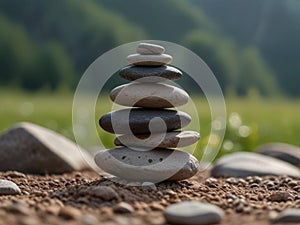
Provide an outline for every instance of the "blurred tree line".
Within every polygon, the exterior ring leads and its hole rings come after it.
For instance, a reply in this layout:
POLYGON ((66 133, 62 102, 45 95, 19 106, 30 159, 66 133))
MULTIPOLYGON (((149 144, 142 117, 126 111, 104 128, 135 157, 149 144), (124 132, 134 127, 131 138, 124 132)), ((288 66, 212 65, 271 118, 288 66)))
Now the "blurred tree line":
MULTIPOLYGON (((300 46, 297 42, 300 37, 300 28, 299 24, 300 4, 295 0, 255 0, 251 1, 239 0, 191 0, 187 1, 175 0, 154 0, 150 1, 128 0, 52 0, 27 0, 23 1, 15 0, 0 0, 0 86, 17 86, 31 91, 43 89, 54 91, 60 88, 74 88, 86 68, 99 56, 106 51, 123 43, 145 39, 159 39, 179 43, 189 48, 200 56, 210 66, 220 83, 225 93, 233 93, 243 96, 254 90, 260 94, 266 96, 282 93, 293 96, 300 96, 298 86, 300 78, 295 75, 300 72, 298 64, 300 46)), ((190 80, 183 80, 185 88, 193 87, 190 80)))

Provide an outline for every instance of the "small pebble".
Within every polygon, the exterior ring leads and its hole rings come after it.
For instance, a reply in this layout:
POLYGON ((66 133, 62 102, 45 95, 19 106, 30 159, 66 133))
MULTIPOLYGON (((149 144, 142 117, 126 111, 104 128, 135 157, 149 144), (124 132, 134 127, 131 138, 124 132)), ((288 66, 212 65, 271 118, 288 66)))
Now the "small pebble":
POLYGON ((289 193, 285 191, 278 191, 280 192, 276 192, 270 195, 269 199, 272 201, 281 202, 285 202, 289 200, 293 200, 294 199, 293 195, 292 195, 289 193))
POLYGON ((204 203, 196 201, 182 201, 184 202, 177 203, 170 206, 165 210, 164 215, 168 223, 173 224, 197 225, 206 224, 204 225, 219 223, 224 216, 224 214, 223 210, 216 206, 208 203, 204 203))
POLYGON ((91 195, 99 197, 104 200, 108 201, 114 199, 118 199, 119 197, 117 193, 110 187, 104 186, 98 186, 94 187, 91 187, 86 191, 91 195))
POLYGON ((62 207, 59 212, 59 216, 67 220, 73 220, 79 218, 81 215, 81 211, 78 209, 71 206, 64 206, 66 207, 62 207))
POLYGON ((0 195, 11 195, 20 194, 21 192, 20 188, 14 183, 14 182, 2 179, 0 179, 0 195))
POLYGON ((134 211, 133 207, 129 204, 125 202, 121 202, 117 204, 113 209, 115 213, 125 214, 126 213, 132 213, 134 211))

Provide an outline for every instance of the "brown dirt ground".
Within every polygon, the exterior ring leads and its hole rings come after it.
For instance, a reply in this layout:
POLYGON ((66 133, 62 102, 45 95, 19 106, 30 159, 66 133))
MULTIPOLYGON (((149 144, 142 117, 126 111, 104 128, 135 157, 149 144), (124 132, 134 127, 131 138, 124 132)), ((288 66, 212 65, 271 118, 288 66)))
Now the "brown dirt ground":
POLYGON ((163 210, 170 204, 186 200, 198 200, 212 203, 224 209, 226 215, 220 224, 225 225, 240 225, 245 224, 258 225, 269 224, 272 218, 285 208, 294 207, 300 208, 300 180, 285 176, 279 177, 272 176, 260 177, 248 177, 244 179, 234 178, 210 178, 207 173, 200 173, 191 179, 178 182, 163 182, 154 186, 129 186, 114 182, 91 171, 85 171, 59 175, 48 175, 44 176, 26 175, 15 172, 0 172, 0 178, 11 180, 18 184, 23 192, 19 195, 0 196, 0 225, 24 225, 51 224, 55 225, 64 224, 76 225, 81 224, 91 225, 98 224, 133 224, 166 224, 163 215, 163 210), (109 186, 117 192, 118 196, 109 200, 94 196, 84 191, 88 188, 99 186, 109 186), (133 207, 125 210, 119 206, 120 201, 127 203, 133 207))

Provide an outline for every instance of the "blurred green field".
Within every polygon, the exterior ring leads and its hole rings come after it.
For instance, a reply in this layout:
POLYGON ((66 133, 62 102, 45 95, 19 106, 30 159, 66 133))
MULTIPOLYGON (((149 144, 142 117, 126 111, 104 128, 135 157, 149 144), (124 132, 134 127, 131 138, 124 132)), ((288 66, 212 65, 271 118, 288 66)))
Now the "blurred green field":
MULTIPOLYGON (((300 122, 299 118, 300 112, 300 100, 283 99, 237 98, 232 97, 226 99, 227 113, 227 125, 225 138, 218 156, 235 151, 251 151, 258 145, 270 142, 284 142, 300 146, 300 122)), ((57 93, 51 94, 41 92, 37 94, 33 94, 16 91, 0 91, 0 100, 1 104, 0 111, 0 132, 4 131, 15 123, 26 121, 36 123, 59 132, 71 139, 74 139, 72 124, 72 113, 73 93, 57 93)), ((201 97, 193 97, 193 100, 197 107, 199 114, 201 139, 196 148, 194 153, 197 157, 201 157, 202 151, 208 140, 211 126, 210 116, 210 112, 205 99, 201 97)), ((110 111, 112 105, 107 96, 101 96, 101 103, 97 103, 95 121, 103 114, 110 111)), ((99 135, 106 148, 113 147, 113 135, 98 129, 99 135)), ((94 146, 98 137, 90 137, 91 142, 86 144, 86 148, 94 146)), ((188 128, 193 129, 197 129, 197 123, 193 122, 188 128)))

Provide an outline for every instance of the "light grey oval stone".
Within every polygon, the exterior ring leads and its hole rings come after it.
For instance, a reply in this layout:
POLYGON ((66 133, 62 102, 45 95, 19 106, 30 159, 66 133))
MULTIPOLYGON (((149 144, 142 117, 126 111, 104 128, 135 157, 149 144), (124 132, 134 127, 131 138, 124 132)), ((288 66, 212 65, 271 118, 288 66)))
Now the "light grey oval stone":
POLYGON ((273 223, 300 223, 300 209, 298 208, 288 208, 281 212, 272 222, 273 223))
POLYGON ((175 224, 196 225, 206 225, 219 223, 224 216, 224 213, 222 209, 214 205, 197 201, 184 201, 179 203, 174 204, 167 207, 164 213, 166 220, 169 224, 175 224))
POLYGON ((54 173, 62 173, 85 169, 94 164, 90 155, 76 144, 59 134, 53 131, 31 123, 19 123, 0 136, 0 170, 3 171, 13 170, 25 173, 37 174, 54 173))
POLYGON ((120 178, 136 181, 143 181, 158 182, 166 180, 171 180, 175 181, 187 179, 193 176, 197 173, 199 166, 198 160, 193 156, 187 153, 178 150, 162 149, 158 148, 150 151, 139 151, 128 148, 114 148, 116 149, 105 150, 98 152, 95 157, 96 164, 103 170, 120 178))
POLYGON ((153 133, 162 133, 162 132, 175 130, 187 126, 191 121, 191 117, 187 114, 183 112, 174 110, 160 109, 153 109, 137 108, 132 109, 124 109, 111 112, 104 115, 100 118, 99 123, 102 128, 107 131, 112 133, 121 134, 138 134, 153 133), (151 127, 149 126, 151 121, 151 127), (150 129, 152 126, 152 130, 150 129))
POLYGON ((137 48, 137 53, 144 55, 156 55, 163 54, 165 52, 165 48, 162 46, 154 44, 146 43, 140 43, 137 48))
POLYGON ((130 54, 132 55, 128 55, 126 58, 129 64, 137 65, 142 66, 162 66, 171 63, 173 58, 171 56, 167 54, 155 55, 147 55, 135 54, 130 54))
POLYGON ((169 85, 165 84, 149 83, 128 83, 130 84, 125 84, 117 87, 113 89, 110 93, 110 97, 112 101, 118 104, 125 106, 132 106, 150 108, 166 108, 177 107, 187 104, 189 99, 189 95, 183 90, 174 86, 169 85))
POLYGON ((300 170, 296 167, 286 162, 267 156, 255 153, 245 152, 238 152, 240 153, 235 153, 224 156, 216 162, 211 171, 211 175, 215 177, 231 177, 231 176, 235 177, 258 176, 273 175, 277 176, 282 175, 286 175, 296 177, 300 177, 300 170))
POLYGON ((118 137, 114 140, 114 144, 118 146, 137 147, 150 147, 170 148, 183 147, 191 145, 195 143, 200 139, 200 135, 198 132, 192 131, 175 131, 171 132, 168 132, 164 134, 155 134, 149 135, 151 134, 129 135, 123 135, 118 137))
POLYGON ((0 195, 11 195, 20 194, 21 192, 21 191, 17 184, 14 183, 14 182, 2 179, 0 179, 0 195))
POLYGON ((255 152, 265 155, 269 156, 285 161, 294 165, 300 168, 300 148, 296 146, 284 143, 269 143, 271 144, 267 144, 257 147, 255 150, 255 152))

